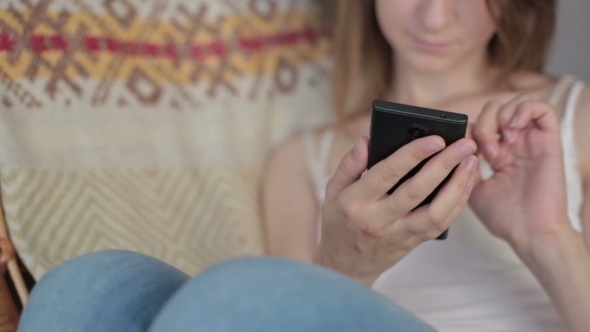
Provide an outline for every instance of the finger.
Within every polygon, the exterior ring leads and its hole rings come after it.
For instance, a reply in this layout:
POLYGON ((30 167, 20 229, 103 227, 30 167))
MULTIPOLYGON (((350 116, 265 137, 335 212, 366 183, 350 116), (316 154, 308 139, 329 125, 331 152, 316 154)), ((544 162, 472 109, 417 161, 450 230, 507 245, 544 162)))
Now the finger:
POLYGON ((515 130, 523 129, 533 121, 537 127, 542 130, 559 130, 559 122, 555 113, 551 105, 543 102, 529 101, 519 104, 512 117, 507 125, 510 129, 515 130))
POLYGON ((465 160, 455 172, 451 178, 437 194, 433 201, 428 205, 419 208, 408 215, 408 218, 404 218, 402 222, 405 227, 414 235, 428 239, 435 238, 445 231, 461 212, 468 202, 470 195, 475 184, 474 171, 477 167, 477 158, 473 156, 465 160))
POLYGON ((402 147, 390 156, 375 165, 370 169, 366 173, 360 180, 351 186, 352 195, 357 199, 364 199, 372 201, 376 201, 380 199, 397 184, 399 180, 421 162, 425 159, 442 150, 445 146, 445 142, 441 137, 435 136, 429 136, 414 141, 402 147))
POLYGON ((448 176, 455 168, 459 164, 469 157, 470 157, 466 164, 469 168, 470 174, 474 171, 477 164, 477 158, 472 156, 476 149, 475 143, 471 140, 465 138, 453 144, 427 162, 418 173, 395 190, 390 197, 383 201, 384 208, 389 210, 389 213, 396 215, 404 215, 416 207, 426 199, 448 176))
POLYGON ((486 103, 481 112, 473 127, 472 135, 477 144, 481 149, 483 154, 486 159, 490 159, 496 156, 499 150, 498 137, 498 124, 496 120, 496 115, 499 111, 501 107, 500 101, 493 100, 487 103, 486 103))
POLYGON ((326 198, 333 199, 342 191, 350 186, 358 180, 367 167, 368 155, 368 137, 362 136, 357 142, 354 148, 345 155, 338 166, 334 174, 329 181, 326 188, 326 198))
POLYGON ((532 97, 528 94, 521 94, 506 104, 502 106, 498 113, 497 118, 499 129, 503 140, 508 144, 512 144, 516 139, 516 134, 513 129, 509 128, 509 124, 519 106, 520 105, 527 102, 532 100, 532 97))
MULTIPOLYGON (((476 180, 473 177, 469 182, 466 189, 458 203, 453 209, 452 211, 445 221, 442 226, 444 228, 443 232, 450 227, 453 223, 463 211, 468 203, 472 192, 475 187, 476 180)), ((439 229, 435 229, 432 233, 426 234, 427 239, 433 239, 438 237, 442 233, 439 229)))

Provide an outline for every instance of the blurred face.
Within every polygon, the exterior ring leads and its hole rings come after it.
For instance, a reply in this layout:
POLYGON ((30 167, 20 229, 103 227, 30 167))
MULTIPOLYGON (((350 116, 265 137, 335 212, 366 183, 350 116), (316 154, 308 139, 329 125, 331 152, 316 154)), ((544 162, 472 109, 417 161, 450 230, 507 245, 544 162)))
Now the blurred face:
POLYGON ((439 73, 447 71, 458 65, 484 59, 488 43, 495 32, 495 24, 485 0, 375 0, 377 20, 383 34, 395 52, 395 58, 399 65, 406 66, 423 73, 439 73))

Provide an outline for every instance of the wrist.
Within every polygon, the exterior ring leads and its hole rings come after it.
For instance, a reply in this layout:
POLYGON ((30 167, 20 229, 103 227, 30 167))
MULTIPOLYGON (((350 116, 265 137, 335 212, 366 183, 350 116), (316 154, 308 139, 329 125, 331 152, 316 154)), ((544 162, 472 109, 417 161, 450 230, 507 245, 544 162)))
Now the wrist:
POLYGON ((588 278, 590 274, 590 255, 581 234, 569 226, 558 233, 537 237, 528 242, 528 246, 514 249, 546 291, 560 315, 568 331, 587 331, 587 320, 582 319, 590 310, 590 303, 587 299, 586 294, 590 293, 590 283, 588 278))
POLYGON ((317 249, 314 255, 313 264, 327 268, 336 272, 344 275, 355 280, 360 283, 370 288, 376 280, 378 276, 374 276, 371 274, 360 273, 360 271, 356 271, 350 268, 351 264, 344 263, 342 259, 340 259, 335 255, 331 254, 320 245, 317 249))
POLYGON ((548 233, 533 235, 519 241, 512 241, 511 244, 518 256, 532 269, 560 262, 561 261, 581 249, 586 250, 583 238, 580 234, 572 228, 568 221, 562 223, 560 228, 548 233))

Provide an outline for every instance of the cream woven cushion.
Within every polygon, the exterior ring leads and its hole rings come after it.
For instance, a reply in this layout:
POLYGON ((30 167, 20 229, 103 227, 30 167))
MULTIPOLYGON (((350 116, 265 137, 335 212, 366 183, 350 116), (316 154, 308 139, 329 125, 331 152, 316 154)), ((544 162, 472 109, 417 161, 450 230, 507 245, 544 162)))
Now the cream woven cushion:
POLYGON ((330 121, 326 71, 328 63, 329 35, 312 1, 270 0, 104 0, 64 0, 42 1, 10 0, 0 2, 0 180, 2 199, 11 236, 25 264, 37 279, 58 263, 85 253, 116 247, 147 253, 192 274, 213 263, 236 256, 262 254, 263 248, 259 198, 260 182, 269 148, 292 132, 330 121))

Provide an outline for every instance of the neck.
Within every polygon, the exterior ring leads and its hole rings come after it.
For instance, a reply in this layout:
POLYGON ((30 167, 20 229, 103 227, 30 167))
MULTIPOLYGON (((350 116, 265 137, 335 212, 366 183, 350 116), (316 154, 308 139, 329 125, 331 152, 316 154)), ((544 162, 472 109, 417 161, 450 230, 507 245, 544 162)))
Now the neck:
POLYGON ((434 107, 451 101, 462 96, 471 95, 483 92, 489 88, 492 81, 492 71, 487 64, 484 57, 478 57, 480 59, 474 58, 444 72, 431 73, 419 72, 399 61, 395 63, 395 70, 394 87, 392 93, 393 100, 403 103, 426 107, 434 107))

